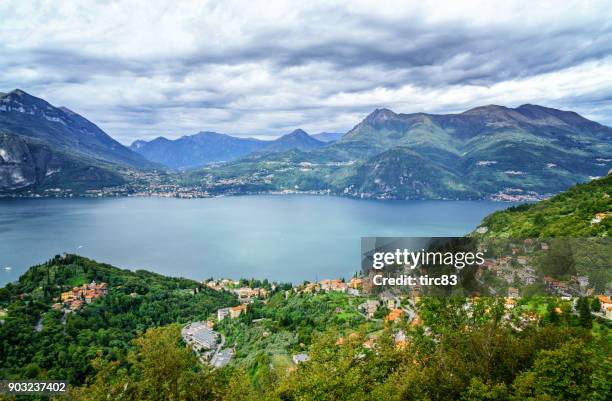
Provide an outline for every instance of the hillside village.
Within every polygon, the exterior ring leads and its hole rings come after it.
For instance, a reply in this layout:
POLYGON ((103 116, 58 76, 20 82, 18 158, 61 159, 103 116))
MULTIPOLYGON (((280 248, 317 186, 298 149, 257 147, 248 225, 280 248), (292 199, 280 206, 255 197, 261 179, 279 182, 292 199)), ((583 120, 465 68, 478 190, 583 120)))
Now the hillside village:
MULTIPOLYGON (((201 284, 217 291, 226 291, 235 294, 240 305, 221 308, 207 322, 196 322, 184 328, 183 337, 198 353, 203 361, 217 367, 226 365, 235 356, 237 344, 225 344, 225 337, 216 329, 220 323, 227 321, 238 321, 255 305, 266 305, 272 296, 281 293, 287 302, 294 297, 315 297, 327 294, 340 296, 367 321, 378 322, 376 327, 394 327, 394 341, 397 347, 403 347, 409 340, 406 328, 424 326, 419 312, 423 289, 419 287, 401 290, 377 289, 373 286, 369 276, 358 275, 349 280, 339 279, 324 279, 317 282, 305 282, 280 289, 275 283, 265 287, 246 285, 244 281, 226 279, 205 281, 201 284)), ((477 269, 475 278, 483 283, 491 281, 491 277, 503 283, 504 292, 492 293, 501 299, 503 307, 503 322, 518 331, 531 324, 536 324, 545 318, 546 297, 535 303, 528 299, 523 299, 522 288, 540 281, 548 294, 560 297, 560 304, 553 308, 553 312, 561 316, 565 313, 577 315, 576 296, 587 296, 600 301, 600 308, 592 312, 594 316, 612 320, 612 303, 607 295, 595 296, 587 276, 572 276, 567 280, 563 281, 547 276, 542 277, 534 265, 534 251, 547 253, 550 248, 549 242, 529 240, 511 245, 509 255, 487 258, 484 264, 477 269)), ((302 345, 291 356, 288 371, 293 371, 296 365, 309 360, 308 348, 302 345)), ((483 300, 478 294, 473 294, 465 305, 466 313, 471 314, 483 300)), ((375 348, 379 330, 375 330, 366 336, 364 347, 375 348)), ((256 325, 262 320, 250 317, 242 321, 246 328, 256 325)), ((336 345, 340 346, 355 336, 349 332, 348 338, 344 335, 338 336, 336 345)), ((333 313, 340 314, 348 312, 338 306, 333 313)), ((426 333, 430 332, 428 327, 423 327, 426 333)), ((270 334, 264 331, 264 337, 270 334)))
POLYGON ((51 306, 55 309, 60 310, 63 310, 61 309, 73 311, 80 309, 84 304, 88 304, 107 294, 108 290, 107 282, 97 283, 93 280, 91 283, 76 287, 69 291, 61 293, 60 297, 61 303, 55 303, 51 306))

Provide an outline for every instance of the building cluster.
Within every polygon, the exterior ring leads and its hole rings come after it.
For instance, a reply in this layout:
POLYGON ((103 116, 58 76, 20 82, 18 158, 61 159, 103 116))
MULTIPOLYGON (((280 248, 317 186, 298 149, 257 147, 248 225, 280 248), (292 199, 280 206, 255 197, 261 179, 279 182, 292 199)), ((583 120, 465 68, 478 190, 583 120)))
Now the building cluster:
POLYGON ((581 295, 591 296, 593 293, 593 288, 588 288, 589 280, 587 276, 571 276, 569 281, 564 282, 553 278, 549 276, 544 276, 543 281, 548 293, 559 295, 563 297, 583 296, 581 295))
POLYGON ((79 310, 84 304, 93 302, 96 299, 106 295, 108 291, 108 287, 106 283, 97 283, 93 280, 91 283, 76 287, 69 291, 61 293, 60 299, 62 303, 55 303, 52 308, 59 309, 65 308, 69 310, 79 310))
POLYGON ((537 280, 537 274, 535 269, 529 265, 530 259, 526 256, 506 256, 496 259, 487 259, 483 265, 476 271, 476 278, 481 278, 485 271, 489 271, 496 275, 499 278, 505 280, 509 285, 517 281, 524 285, 529 285, 534 284, 537 280), (512 263, 513 258, 520 267, 514 267, 512 263))
POLYGON ((212 322, 193 322, 184 327, 181 331, 182 337, 186 344, 190 345, 196 352, 202 352, 214 349, 217 347, 219 336, 213 329, 212 322))
POLYGON ((227 279, 223 279, 221 280, 212 280, 204 281, 203 284, 216 291, 228 291, 237 295, 241 303, 251 303, 256 299, 267 299, 277 286, 273 283, 270 290, 262 287, 250 288, 252 287, 238 287, 241 283, 238 281, 227 279))
POLYGON ((346 293, 353 296, 360 296, 361 294, 363 283, 363 279, 358 277, 353 277, 349 282, 339 279, 325 279, 318 282, 307 282, 298 286, 294 287, 293 291, 297 293, 337 292, 346 293))
POLYGON ((217 321, 221 321, 228 317, 232 319, 238 318, 241 314, 246 313, 248 307, 248 303, 244 303, 238 306, 222 308, 217 310, 217 321))
POLYGON ((398 321, 404 316, 404 312, 401 308, 401 301, 399 297, 387 290, 378 295, 377 299, 368 299, 357 308, 369 318, 373 318, 380 306, 390 310, 389 314, 385 317, 385 321, 390 322, 398 321))
POLYGON ((181 331, 182 338, 198 355, 202 363, 206 362, 217 368, 223 367, 230 362, 233 356, 233 349, 229 348, 221 350, 224 344, 224 337, 214 330, 214 322, 210 321, 205 322, 192 322, 185 326, 181 331))

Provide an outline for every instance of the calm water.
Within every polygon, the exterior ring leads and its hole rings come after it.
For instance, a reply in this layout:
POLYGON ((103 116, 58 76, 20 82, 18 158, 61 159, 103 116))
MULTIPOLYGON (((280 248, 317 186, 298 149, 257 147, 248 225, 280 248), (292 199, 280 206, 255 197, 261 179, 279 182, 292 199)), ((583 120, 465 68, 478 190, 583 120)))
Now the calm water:
POLYGON ((29 266, 43 262, 62 252, 76 253, 125 268, 142 268, 168 275, 202 279, 210 277, 253 277, 295 282, 307 279, 348 276, 359 269, 360 236, 449 236, 462 235, 474 229, 485 215, 510 204, 481 201, 369 201, 330 197, 292 195, 288 196, 252 196, 186 200, 153 198, 0 200, 0 286, 17 279, 29 266))

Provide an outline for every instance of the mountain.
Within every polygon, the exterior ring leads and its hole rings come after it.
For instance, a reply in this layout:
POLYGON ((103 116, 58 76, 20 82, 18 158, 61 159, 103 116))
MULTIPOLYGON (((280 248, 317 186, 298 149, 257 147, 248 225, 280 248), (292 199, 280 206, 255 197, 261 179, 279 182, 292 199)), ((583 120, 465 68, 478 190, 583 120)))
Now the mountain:
MULTIPOLYGON (((399 114, 387 109, 376 109, 335 143, 298 153, 283 152, 262 158, 248 157, 217 170, 224 177, 249 174, 253 181, 262 176, 271 176, 263 187, 276 190, 298 187, 305 190, 322 191, 358 197, 389 199, 466 199, 535 200, 562 191, 579 182, 606 175, 612 161, 612 129, 587 119, 573 112, 528 104, 515 108, 493 105, 478 107, 461 113, 440 115, 423 113, 399 114), (308 169, 299 168, 300 163, 312 164, 308 169), (291 177, 284 173, 288 169, 297 177, 291 177)), ((204 174, 216 173, 213 169, 204 174)))
POLYGON ((317 134, 312 135, 312 137, 320 141, 329 143, 331 142, 335 142, 341 139, 344 134, 345 133, 343 133, 322 132, 317 134))
POLYGON ((324 146, 325 143, 314 138, 309 135, 304 131, 300 129, 296 129, 290 133, 268 142, 268 143, 264 149, 265 151, 280 152, 294 149, 303 150, 313 149, 324 146))
POLYGON ((549 199, 535 203, 522 205, 494 213, 486 217, 479 228, 471 235, 501 238, 528 238, 539 237, 543 238, 563 236, 570 237, 612 236, 612 174, 603 178, 577 185, 549 199))
POLYGON ((256 152, 279 152, 294 149, 309 149, 324 146, 324 142, 316 140, 301 129, 297 129, 291 133, 271 141, 266 141, 249 138, 241 138, 213 132, 201 132, 197 134, 183 137, 173 140, 160 137, 148 142, 140 140, 133 142, 130 148, 134 151, 139 153, 149 160, 171 168, 184 169, 199 167, 211 163, 232 161, 256 152))
POLYGON ((0 191, 16 190, 39 185, 54 186, 96 188, 107 185, 115 185, 125 182, 118 170, 123 169, 145 169, 157 166, 117 142, 88 120, 64 107, 55 107, 44 100, 30 95, 18 89, 5 94, 0 95, 0 191))
POLYGON ((239 138, 213 132, 201 132, 194 135, 186 136, 173 140, 160 137, 148 142, 140 140, 133 143, 129 148, 150 160, 164 165, 171 168, 191 168, 201 166, 208 163, 233 160, 264 148, 266 142, 250 138, 239 138))

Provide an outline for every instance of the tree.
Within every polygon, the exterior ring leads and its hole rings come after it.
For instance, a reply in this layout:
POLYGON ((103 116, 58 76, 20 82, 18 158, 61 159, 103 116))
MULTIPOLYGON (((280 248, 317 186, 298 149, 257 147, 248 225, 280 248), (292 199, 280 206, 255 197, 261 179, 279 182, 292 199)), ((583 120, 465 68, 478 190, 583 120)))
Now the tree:
POLYGON ((560 238, 556 238, 551 241, 549 250, 543 258, 541 264, 543 273, 556 278, 563 278, 567 276, 576 274, 575 260, 570 241, 568 239, 560 238))
POLYGON ((593 360, 593 352, 581 341, 573 340, 554 350, 543 350, 536 360, 532 369, 520 375, 513 384, 514 394, 514 400, 544 400, 548 399, 554 401, 579 401, 592 399, 590 396, 593 391, 592 384, 592 375, 598 367, 593 360))
POLYGON ((591 307, 592 311, 597 312, 599 312, 601 309, 601 303, 598 297, 595 297, 592 302, 591 305, 591 307))
POLYGON ((579 298, 577 304, 579 315, 579 321, 581 326, 585 328, 592 328, 592 323, 593 317, 591 314, 591 306, 588 298, 579 298))
POLYGON ((461 398, 462 401, 503 401, 508 399, 508 389, 504 383, 489 385, 485 384, 480 378, 473 378, 470 383, 470 385, 461 398))

